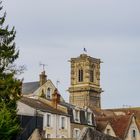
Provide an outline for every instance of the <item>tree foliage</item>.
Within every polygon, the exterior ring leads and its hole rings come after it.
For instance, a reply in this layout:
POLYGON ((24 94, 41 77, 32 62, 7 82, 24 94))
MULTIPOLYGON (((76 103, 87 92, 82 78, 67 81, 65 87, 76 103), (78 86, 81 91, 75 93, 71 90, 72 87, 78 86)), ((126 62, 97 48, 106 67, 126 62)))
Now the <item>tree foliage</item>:
POLYGON ((4 105, 1 109, 0 114, 0 139, 3 140, 10 140, 16 136, 17 132, 18 129, 19 131, 19 126, 17 120, 17 118, 13 115, 13 111, 11 114, 10 108, 9 110, 5 105, 5 104, 2 105, 4 105))
MULTIPOLYGON (((0 140, 9 140, 18 133, 20 129, 19 124, 17 119, 16 110, 16 101, 20 98, 21 88, 21 81, 15 78, 15 76, 18 70, 17 69, 15 66, 15 61, 18 57, 19 56, 19 52, 20 51, 16 50, 16 46, 14 41, 16 33, 14 26, 10 31, 8 26, 4 26, 5 19, 6 17, 6 13, 4 13, 0 18, 0 140)), ((0 13, 2 13, 2 5, 0 8, 0 13)), ((1 6, 1 2, 0 4, 1 6)))

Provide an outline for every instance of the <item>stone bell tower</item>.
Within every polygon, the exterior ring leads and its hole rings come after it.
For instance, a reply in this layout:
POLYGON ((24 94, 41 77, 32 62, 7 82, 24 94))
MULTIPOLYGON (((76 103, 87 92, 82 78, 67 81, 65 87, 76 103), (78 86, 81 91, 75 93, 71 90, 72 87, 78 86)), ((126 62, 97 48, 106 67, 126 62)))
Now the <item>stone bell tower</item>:
POLYGON ((70 99, 69 99, 71 104, 84 108, 86 106, 92 108, 101 108, 100 93, 101 95, 102 90, 100 87, 100 63, 101 63, 100 59, 93 58, 89 56, 86 54, 81 54, 79 57, 75 58, 71 58, 70 62, 71 64, 71 85, 68 90, 70 94, 70 99))

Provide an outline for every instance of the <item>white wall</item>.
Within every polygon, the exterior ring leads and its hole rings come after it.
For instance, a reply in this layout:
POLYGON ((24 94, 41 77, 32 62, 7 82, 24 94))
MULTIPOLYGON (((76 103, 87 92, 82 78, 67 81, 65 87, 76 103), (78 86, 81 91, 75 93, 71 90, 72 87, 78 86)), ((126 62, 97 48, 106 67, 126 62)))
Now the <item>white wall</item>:
POLYGON ((19 101, 17 103, 17 110, 18 110, 17 114, 20 115, 34 116, 36 111, 35 109, 19 101))
POLYGON ((49 134, 51 135, 51 138, 61 138, 62 136, 66 138, 70 138, 70 117, 59 115, 55 114, 51 114, 49 113, 51 116, 51 126, 49 127, 46 126, 48 125, 44 124, 45 123, 46 123, 46 118, 44 117, 46 117, 45 113, 43 119, 43 123, 44 129, 46 132, 46 137, 48 133, 49 134), (66 125, 65 129, 62 129, 61 126, 61 117, 65 117, 65 127, 66 125))
POLYGON ((116 137, 115 133, 113 129, 110 124, 107 124, 106 129, 105 127, 104 133, 107 134, 107 129, 111 130, 110 131, 109 135, 115 137, 116 137))

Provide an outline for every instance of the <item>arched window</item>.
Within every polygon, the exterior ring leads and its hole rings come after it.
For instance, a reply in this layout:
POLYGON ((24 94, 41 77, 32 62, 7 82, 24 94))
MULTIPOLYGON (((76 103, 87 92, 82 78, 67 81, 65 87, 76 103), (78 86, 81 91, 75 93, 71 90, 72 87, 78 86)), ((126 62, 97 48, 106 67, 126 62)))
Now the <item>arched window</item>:
POLYGON ((51 91, 49 87, 47 90, 47 91, 46 97, 49 98, 50 98, 50 94, 52 93, 50 93, 51 91))
POLYGON ((79 69, 78 74, 78 80, 79 82, 83 82, 83 70, 81 69, 79 69))

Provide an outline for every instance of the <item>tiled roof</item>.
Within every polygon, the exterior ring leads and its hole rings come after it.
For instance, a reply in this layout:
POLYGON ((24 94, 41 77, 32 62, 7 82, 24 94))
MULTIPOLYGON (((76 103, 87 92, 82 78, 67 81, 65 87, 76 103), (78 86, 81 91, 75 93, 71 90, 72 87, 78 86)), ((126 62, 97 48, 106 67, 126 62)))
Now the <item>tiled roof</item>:
POLYGON ((104 130, 108 123, 110 123, 110 124, 112 127, 117 137, 122 138, 120 139, 124 139, 126 135, 131 122, 132 118, 133 115, 120 115, 120 116, 104 117, 100 117, 96 118, 97 124, 97 130, 101 131, 105 131, 104 130))
POLYGON ((32 93, 39 88, 40 84, 39 81, 35 81, 37 82, 33 82, 23 83, 22 86, 22 94, 31 94, 32 93))
POLYGON ((136 118, 136 123, 140 131, 140 107, 137 107, 133 108, 121 108, 111 109, 107 109, 103 111, 114 112, 122 112, 126 114, 127 116, 127 114, 132 115, 134 114, 136 118))
POLYGON ((118 137, 123 139, 124 138, 125 138, 127 132, 130 125, 130 123, 132 119, 132 115, 123 115, 121 116, 116 116, 115 118, 111 119, 110 120, 111 125, 114 130, 116 134, 117 137, 118 135, 118 137))
POLYGON ((20 100, 20 102, 21 102, 33 108, 44 112, 48 112, 53 114, 57 114, 66 116, 70 116, 67 114, 66 113, 54 108, 53 107, 46 104, 36 99, 24 97, 23 96, 20 100))

